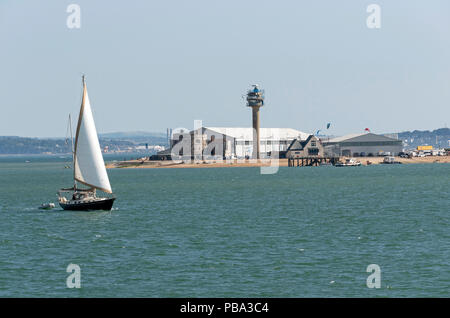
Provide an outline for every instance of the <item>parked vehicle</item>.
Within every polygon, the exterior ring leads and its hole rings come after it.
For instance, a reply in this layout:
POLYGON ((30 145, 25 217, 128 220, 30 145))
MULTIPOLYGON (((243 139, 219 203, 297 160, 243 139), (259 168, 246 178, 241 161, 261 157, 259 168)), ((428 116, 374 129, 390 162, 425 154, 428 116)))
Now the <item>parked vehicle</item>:
POLYGON ((411 155, 405 152, 401 152, 397 155, 401 158, 411 158, 411 155))

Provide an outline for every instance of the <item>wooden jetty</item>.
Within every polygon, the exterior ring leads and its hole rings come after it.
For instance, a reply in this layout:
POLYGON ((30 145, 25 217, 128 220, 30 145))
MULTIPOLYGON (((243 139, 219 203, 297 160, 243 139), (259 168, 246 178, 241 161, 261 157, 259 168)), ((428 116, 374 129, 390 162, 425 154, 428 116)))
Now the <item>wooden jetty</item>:
POLYGON ((313 166, 318 166, 323 163, 330 163, 334 165, 335 163, 339 161, 339 157, 299 157, 295 158, 288 158, 288 166, 291 167, 313 166))

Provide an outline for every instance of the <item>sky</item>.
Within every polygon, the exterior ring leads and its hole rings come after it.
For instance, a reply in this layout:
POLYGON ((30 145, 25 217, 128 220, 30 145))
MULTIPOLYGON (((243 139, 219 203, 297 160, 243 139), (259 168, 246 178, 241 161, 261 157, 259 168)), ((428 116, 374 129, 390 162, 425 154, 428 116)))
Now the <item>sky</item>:
POLYGON ((0 0, 0 135, 40 137, 62 137, 66 135, 68 113, 77 118, 81 100, 81 75, 85 73, 98 133, 125 131, 165 132, 167 128, 192 128, 195 120, 202 120, 204 126, 251 127, 251 111, 241 96, 256 82, 265 90, 266 102, 260 112, 261 127, 288 127, 311 133, 319 131, 334 135, 363 132, 366 127, 376 134, 409 130, 432 130, 450 125, 450 0, 419 1, 415 0, 382 1, 378 0, 277 1, 257 0, 184 0, 147 1, 65 0, 32 1, 0 0), (380 28, 368 28, 366 20, 372 14, 366 10, 371 3, 380 6, 380 28), (77 4, 80 8, 80 28, 69 28, 67 6, 77 4))

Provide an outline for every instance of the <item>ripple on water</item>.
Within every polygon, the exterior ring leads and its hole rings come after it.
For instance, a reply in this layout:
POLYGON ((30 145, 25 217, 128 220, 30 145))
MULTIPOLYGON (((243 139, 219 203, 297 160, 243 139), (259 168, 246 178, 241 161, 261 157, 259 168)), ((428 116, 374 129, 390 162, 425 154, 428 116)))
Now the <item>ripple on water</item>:
POLYGON ((5 169, 0 169, 0 177, 9 179, 7 183, 0 183, 0 296, 36 296, 65 297, 74 296, 65 289, 66 269, 69 263, 79 264, 82 271, 83 289, 76 294, 86 297, 257 297, 359 297, 364 296, 399 297, 449 297, 450 274, 448 270, 450 255, 449 216, 446 208, 450 202, 450 197, 441 194, 450 184, 442 176, 448 174, 448 165, 433 165, 390 167, 388 176, 383 166, 364 169, 323 169, 281 168, 275 176, 261 176, 258 169, 125 169, 108 171, 117 196, 113 211, 85 213, 58 210, 44 211, 36 209, 41 203, 54 199, 55 190, 61 186, 61 170, 48 165, 42 170, 37 162, 35 167, 15 167, 14 176, 4 174, 5 169), (379 264, 383 274, 382 289, 368 291, 365 284, 367 277, 366 269, 369 264, 379 264), (32 193, 27 196, 17 196, 17 193, 32 193))

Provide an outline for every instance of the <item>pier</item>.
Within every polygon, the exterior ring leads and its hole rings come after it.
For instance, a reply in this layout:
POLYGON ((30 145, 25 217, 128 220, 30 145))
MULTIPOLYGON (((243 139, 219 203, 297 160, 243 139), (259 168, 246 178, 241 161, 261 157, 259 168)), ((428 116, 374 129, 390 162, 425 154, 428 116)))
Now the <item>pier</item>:
POLYGON ((288 166, 291 167, 313 166, 318 166, 323 163, 330 163, 334 165, 338 160, 339 162, 339 157, 300 157, 296 158, 288 158, 288 166))

